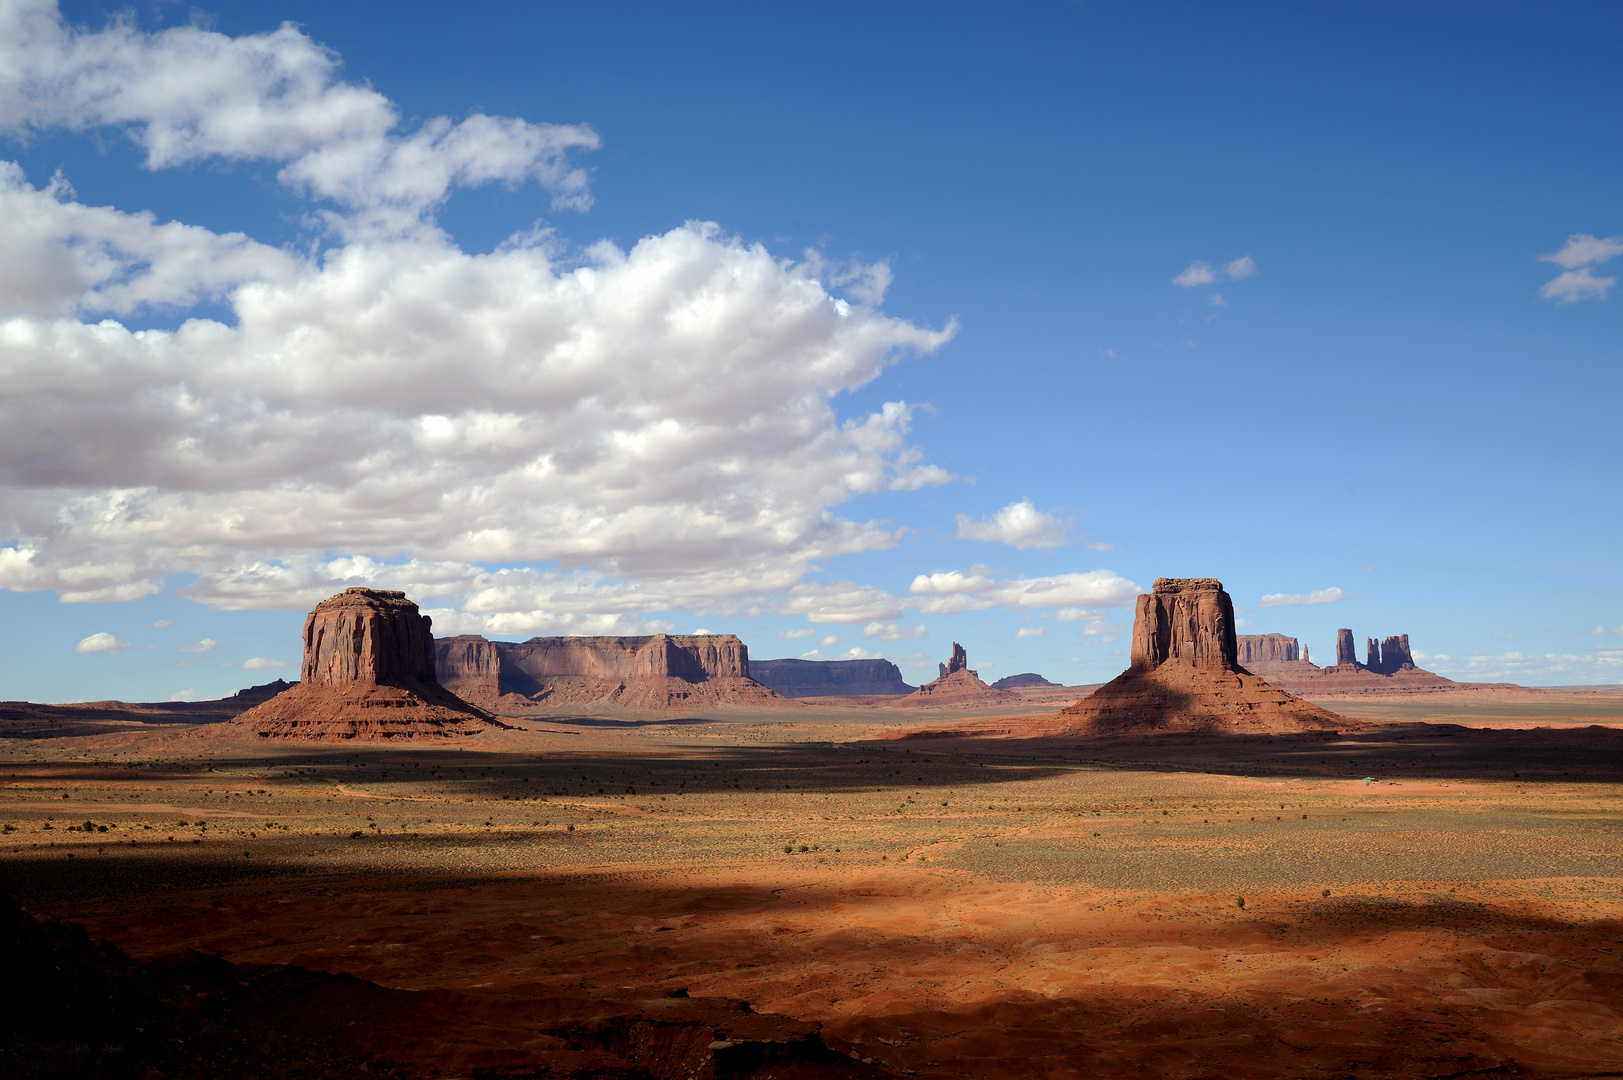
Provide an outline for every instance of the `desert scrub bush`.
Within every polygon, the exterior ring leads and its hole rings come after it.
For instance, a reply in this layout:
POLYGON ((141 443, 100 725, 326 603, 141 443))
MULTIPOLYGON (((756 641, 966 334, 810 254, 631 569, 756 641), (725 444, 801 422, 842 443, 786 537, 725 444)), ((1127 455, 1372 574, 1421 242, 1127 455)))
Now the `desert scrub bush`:
POLYGON ((1243 896, 1236 897, 1236 907, 1242 910, 1246 907, 1246 902, 1243 896))

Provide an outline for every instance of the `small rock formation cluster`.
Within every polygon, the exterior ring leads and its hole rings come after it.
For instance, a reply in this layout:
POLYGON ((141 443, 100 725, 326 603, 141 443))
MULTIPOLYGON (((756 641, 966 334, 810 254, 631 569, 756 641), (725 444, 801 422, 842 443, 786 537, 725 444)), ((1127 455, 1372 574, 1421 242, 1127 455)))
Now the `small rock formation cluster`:
POLYGON ((463 635, 434 641, 435 659, 441 682, 463 698, 494 713, 517 716, 539 709, 590 704, 658 710, 717 704, 756 706, 783 705, 781 698, 752 677, 747 648, 735 635, 657 635, 614 637, 536 637, 520 643, 492 641, 478 635, 463 635))
POLYGON ((942 673, 937 679, 918 688, 907 700, 908 704, 972 707, 1003 704, 1013 697, 1012 693, 989 686, 980 679, 977 672, 967 667, 967 651, 958 643, 954 642, 952 655, 948 663, 938 665, 942 673))
POLYGON ((1296 639, 1277 634, 1243 636, 1238 638, 1240 665, 1288 690, 1316 696, 1322 694, 1369 694, 1446 691, 1464 686, 1415 665, 1407 634, 1389 636, 1382 640, 1366 638, 1366 663, 1357 659, 1356 640, 1351 629, 1343 628, 1337 631, 1336 664, 1322 668, 1313 665, 1304 646, 1300 660, 1291 659, 1289 654, 1297 645, 1296 639))
POLYGON ((796 659, 750 661, 749 672, 755 680, 786 698, 892 696, 910 694, 918 688, 905 682, 898 667, 887 659, 873 659, 822 661, 796 659))
POLYGON ((1345 730, 1357 725, 1275 687, 1240 666, 1232 602, 1217 579, 1198 579, 1157 579, 1151 592, 1138 597, 1128 670, 1059 715, 1064 734, 1089 736, 1182 733, 1266 734, 1345 730))
POLYGON ((488 716, 437 683, 430 622, 402 592, 352 588, 319 603, 306 619, 301 682, 236 717, 231 723, 248 726, 259 737, 329 739, 450 737, 477 734, 491 727, 488 716))

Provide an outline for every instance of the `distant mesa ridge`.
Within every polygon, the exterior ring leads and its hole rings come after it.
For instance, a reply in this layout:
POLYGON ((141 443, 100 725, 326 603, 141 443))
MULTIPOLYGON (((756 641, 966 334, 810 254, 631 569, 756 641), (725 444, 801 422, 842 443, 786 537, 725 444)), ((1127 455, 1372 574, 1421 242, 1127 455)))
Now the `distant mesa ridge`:
POLYGON ((754 679, 786 698, 820 697, 897 696, 913 693, 918 688, 905 682, 897 665, 886 659, 810 660, 796 658, 750 661, 750 673, 754 679))
POLYGON ((493 641, 474 634, 443 638, 432 643, 439 681, 465 699, 491 712, 516 716, 539 708, 595 703, 634 708, 665 709, 704 704, 769 705, 783 699, 752 677, 747 647, 734 634, 692 635, 656 634, 643 636, 583 636, 535 637, 523 642, 493 641))
POLYGON ((437 683, 431 622, 402 592, 354 587, 319 603, 306 619, 300 682, 237 716, 231 723, 249 727, 259 737, 321 739, 456 737, 479 734, 491 727, 490 716, 437 683))
POLYGON ((1240 665, 1249 669, 1255 664, 1279 662, 1292 662, 1301 659, 1299 646, 1296 638, 1277 633, 1258 635, 1237 635, 1237 660, 1240 665))
POLYGON ((991 684, 992 688, 998 690, 1013 690, 1034 687, 1057 687, 1063 685, 1054 683, 1037 673, 1028 672, 1002 677, 991 684))

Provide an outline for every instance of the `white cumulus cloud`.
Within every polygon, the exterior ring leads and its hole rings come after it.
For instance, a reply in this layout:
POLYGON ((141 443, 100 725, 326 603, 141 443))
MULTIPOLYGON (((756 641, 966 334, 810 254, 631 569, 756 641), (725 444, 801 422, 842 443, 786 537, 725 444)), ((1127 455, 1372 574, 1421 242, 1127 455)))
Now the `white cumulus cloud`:
POLYGON ((916 576, 910 586, 915 606, 926 613, 941 614, 1001 607, 1013 610, 1060 609, 1088 606, 1118 606, 1132 602, 1141 590, 1133 583, 1108 570, 1066 573, 1035 578, 998 576, 985 567, 972 567, 968 573, 954 570, 916 576))
POLYGON ((248 670, 257 670, 287 668, 295 666, 287 662, 263 657, 255 657, 243 662, 242 667, 248 670))
POLYGON ((81 639, 76 645, 74 651, 78 653, 117 653, 125 651, 133 647, 131 643, 120 639, 108 632, 98 632, 81 639))
POLYGON ((1270 607, 1312 605, 1339 602, 1352 598, 1337 586, 1300 594, 1277 593, 1264 595, 1258 602, 1258 607, 1270 607))
POLYGON ((136 141, 153 170, 217 160, 276 162, 280 181, 324 216, 335 246, 300 253, 139 213, 79 204, 65 177, 36 188, 13 163, 0 164, 0 588, 55 591, 64 602, 130 601, 157 592, 167 575, 193 575, 183 594, 219 608, 303 608, 349 584, 395 588, 445 601, 433 611, 437 632, 610 633, 653 629, 653 611, 802 613, 815 622, 892 621, 901 609, 880 591, 802 581, 829 557, 894 546, 898 530, 836 513, 852 497, 950 481, 909 439, 914 407, 896 400, 858 417, 836 413, 835 398, 870 383, 903 356, 937 350, 954 335, 880 313, 889 264, 782 259, 707 222, 690 222, 622 249, 606 242, 564 252, 545 231, 525 230, 487 255, 465 253, 433 220, 457 187, 539 182, 561 207, 585 209, 590 192, 571 155, 599 144, 590 128, 479 115, 404 125, 395 106, 371 88, 337 79, 338 58, 292 26, 235 38, 192 27, 143 34, 129 19, 92 32, 70 29, 50 2, 0 3, 0 128, 13 133, 113 129, 136 141), (135 329, 143 312, 187 311, 204 302, 228 308, 231 322, 185 317, 174 330, 135 329))
POLYGON ((211 638, 204 638, 199 641, 185 644, 178 647, 177 651, 183 653, 209 653, 222 651, 223 647, 219 641, 211 638))
POLYGON ((1070 543, 1068 532, 1069 523, 1051 514, 1037 510, 1031 499, 1027 498, 1005 506, 990 518, 975 520, 964 514, 956 514, 957 528, 955 536, 960 539, 1008 544, 1020 549, 1041 548, 1049 549, 1070 543))
POLYGON ((887 641, 898 641, 927 637, 927 629, 923 624, 904 626, 894 622, 882 623, 873 621, 864 628, 862 636, 887 641))

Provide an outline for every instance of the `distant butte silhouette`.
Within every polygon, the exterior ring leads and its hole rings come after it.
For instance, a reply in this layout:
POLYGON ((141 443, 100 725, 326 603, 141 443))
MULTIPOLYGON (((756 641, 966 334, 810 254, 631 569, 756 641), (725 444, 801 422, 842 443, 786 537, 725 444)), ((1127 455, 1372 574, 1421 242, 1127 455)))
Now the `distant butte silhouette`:
POLYGON ((1165 733, 1272 734, 1359 729, 1363 726, 1281 690, 1239 665, 1232 602, 1219 581, 1210 578, 1156 579, 1152 592, 1137 597, 1129 670, 1061 713, 1056 724, 1067 735, 1127 735, 1165 733))
POLYGON ((361 738, 445 738, 471 736, 499 725, 489 715, 440 686, 436 678, 430 622, 402 592, 352 588, 319 603, 306 619, 301 682, 238 716, 231 723, 248 727, 260 737, 331 740, 361 738))

